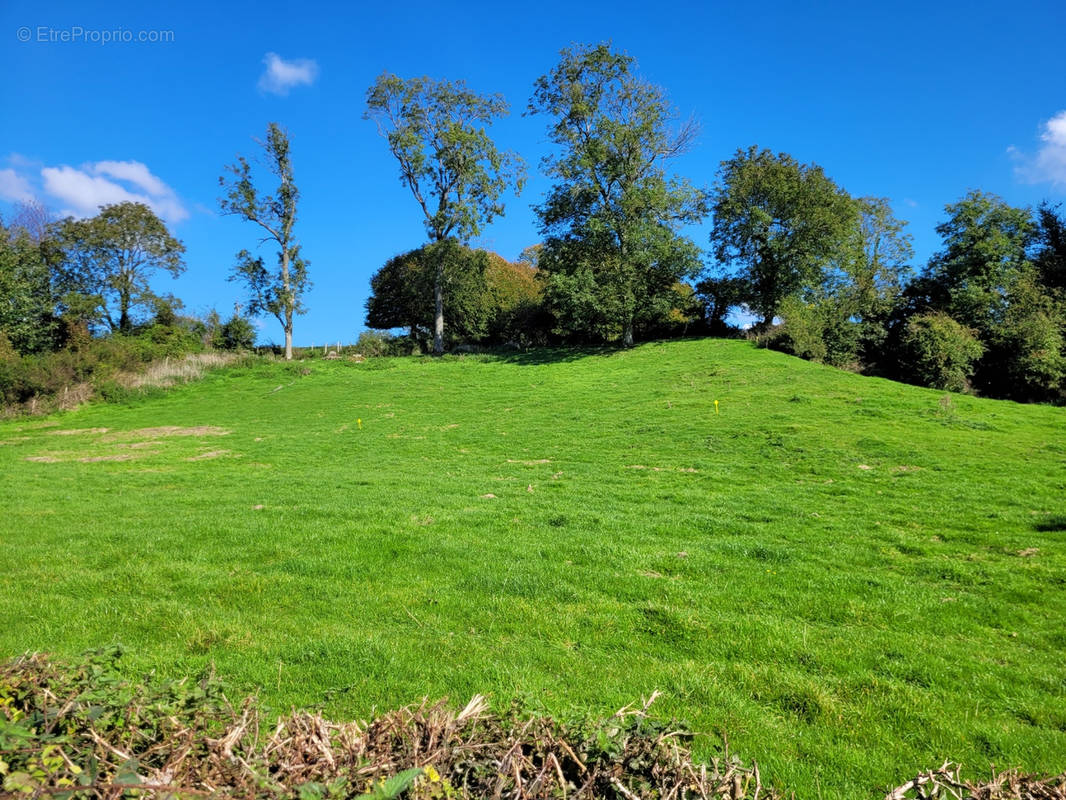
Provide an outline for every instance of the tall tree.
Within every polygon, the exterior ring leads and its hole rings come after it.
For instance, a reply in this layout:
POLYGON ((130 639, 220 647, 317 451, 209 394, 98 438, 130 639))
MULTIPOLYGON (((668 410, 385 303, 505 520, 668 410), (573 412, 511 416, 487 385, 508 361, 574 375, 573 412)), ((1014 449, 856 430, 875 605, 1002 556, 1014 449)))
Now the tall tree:
POLYGON ((186 269, 183 261, 184 245, 172 235, 163 221, 145 204, 132 202, 104 205, 95 217, 79 220, 68 218, 56 226, 56 243, 62 253, 59 285, 68 292, 92 299, 91 303, 96 306, 96 319, 104 321, 112 332, 130 333, 133 327, 133 314, 138 308, 150 309, 157 296, 151 289, 150 278, 161 269, 176 278, 186 269))
POLYGON ((499 151, 484 127, 509 111, 501 95, 481 96, 469 90, 463 82, 436 81, 427 77, 404 79, 384 72, 368 90, 364 118, 374 120, 399 164, 401 182, 409 188, 422 211, 431 246, 428 254, 434 261, 433 298, 434 311, 433 350, 440 355, 444 348, 444 297, 447 287, 447 260, 452 250, 443 244, 452 238, 464 245, 505 209, 500 198, 510 185, 518 194, 524 181, 521 160, 513 153, 499 151))
POLYGON ((247 312, 253 315, 268 312, 277 319, 284 329, 286 359, 292 360, 294 316, 306 312, 302 297, 311 287, 307 269, 310 263, 303 259, 294 230, 299 192, 294 180, 289 137, 284 129, 272 122, 268 126, 266 140, 260 143, 266 156, 267 168, 279 184, 272 194, 255 188, 250 162, 242 156, 238 156, 237 163, 226 167, 229 176, 220 176, 219 183, 227 193, 219 201, 223 213, 237 216, 260 227, 266 233, 260 244, 271 242, 277 245, 276 268, 268 268, 261 256, 253 256, 247 248, 240 251, 230 279, 243 282, 249 293, 247 312))
POLYGON ((548 136, 560 152, 543 160, 544 171, 557 182, 537 210, 545 240, 538 264, 547 276, 547 295, 554 312, 567 327, 620 336, 623 346, 631 346, 637 325, 663 317, 676 299, 673 289, 679 280, 699 273, 698 248, 678 232, 683 225, 701 220, 707 212, 704 192, 666 173, 665 163, 687 151, 699 129, 692 121, 677 125, 677 114, 663 90, 636 76, 634 59, 601 44, 563 49, 558 66, 537 80, 528 111, 553 117, 548 136))
POLYGON ((722 162, 715 188, 711 240, 718 263, 735 268, 748 285, 747 305, 763 317, 762 326, 770 326, 784 299, 823 282, 827 268, 846 259, 854 246, 858 212, 854 201, 815 165, 801 165, 786 153, 777 154, 753 146, 722 162))

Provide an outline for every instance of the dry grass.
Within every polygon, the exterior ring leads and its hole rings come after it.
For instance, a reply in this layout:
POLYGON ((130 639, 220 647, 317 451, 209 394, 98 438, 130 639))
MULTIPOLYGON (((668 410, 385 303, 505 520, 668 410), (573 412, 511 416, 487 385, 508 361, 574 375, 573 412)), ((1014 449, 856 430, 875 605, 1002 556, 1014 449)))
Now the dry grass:
POLYGON ((240 357, 236 354, 232 353, 209 352, 189 354, 180 359, 168 359, 148 365, 144 370, 133 373, 121 373, 115 378, 118 383, 128 389, 165 388, 178 384, 200 379, 209 370, 233 364, 240 357))
POLYGON ((988 781, 972 783, 961 778, 961 768, 947 762, 938 769, 921 774, 887 794, 884 800, 1066 800, 1066 773, 1056 777, 1043 779, 1012 770, 996 773, 994 769, 988 781))
MULTIPOLYGON (((114 383, 123 389, 132 392, 142 392, 154 389, 163 389, 200 379, 210 370, 232 365, 245 356, 232 353, 208 352, 191 354, 178 358, 154 362, 135 372, 120 372, 114 376, 114 383)), ((92 382, 87 381, 65 386, 54 394, 35 396, 22 403, 0 406, 0 419, 24 415, 35 416, 77 409, 97 397, 98 393, 92 382)))

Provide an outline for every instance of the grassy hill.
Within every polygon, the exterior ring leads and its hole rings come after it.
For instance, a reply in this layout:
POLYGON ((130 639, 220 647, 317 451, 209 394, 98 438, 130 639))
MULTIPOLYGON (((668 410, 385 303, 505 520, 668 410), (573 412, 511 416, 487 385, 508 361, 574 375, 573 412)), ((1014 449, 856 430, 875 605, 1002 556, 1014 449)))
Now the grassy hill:
POLYGON ((226 679, 280 709, 313 705, 340 717, 448 694, 457 704, 482 691, 502 706, 518 696, 536 710, 606 714, 660 688, 659 714, 684 717, 714 745, 723 730, 734 752, 759 762, 764 778, 810 798, 871 796, 951 757, 979 773, 989 764, 1057 772, 1066 764, 1066 410, 957 396, 856 376, 734 342, 705 340, 643 345, 630 351, 260 365, 231 369, 133 406, 94 406, 54 418, 0 422, 0 655, 39 649, 66 656, 116 640, 129 646, 133 665, 179 676, 213 662, 226 679))

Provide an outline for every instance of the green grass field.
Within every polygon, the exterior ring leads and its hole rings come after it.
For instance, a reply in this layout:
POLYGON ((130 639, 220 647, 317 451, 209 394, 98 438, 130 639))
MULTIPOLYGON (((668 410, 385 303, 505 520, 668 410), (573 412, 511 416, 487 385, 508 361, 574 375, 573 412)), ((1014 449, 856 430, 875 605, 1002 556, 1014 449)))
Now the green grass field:
POLYGON ((479 691, 503 707, 517 696, 537 711, 604 715, 659 688, 658 711, 709 733, 705 753, 726 733, 730 748, 801 798, 872 797, 949 757, 982 775, 990 764, 1050 772, 1066 770, 1066 410, 955 396, 841 372, 735 342, 704 340, 642 345, 630 351, 348 362, 265 363, 213 373, 203 381, 127 405, 97 405, 58 417, 0 422, 0 655, 38 649, 65 656, 118 640, 128 647, 130 667, 183 675, 212 663, 237 690, 255 690, 271 707, 315 706, 338 718, 446 695, 460 704, 479 691))

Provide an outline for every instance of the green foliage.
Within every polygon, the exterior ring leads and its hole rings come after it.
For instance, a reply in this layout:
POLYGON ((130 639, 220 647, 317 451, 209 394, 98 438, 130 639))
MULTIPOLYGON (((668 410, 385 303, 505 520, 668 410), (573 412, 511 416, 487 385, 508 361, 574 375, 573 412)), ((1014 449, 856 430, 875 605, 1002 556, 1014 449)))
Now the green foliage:
POLYGON ((902 338, 901 363, 912 380, 926 386, 953 391, 965 391, 968 387, 974 364, 984 352, 984 347, 977 337, 975 331, 964 326, 943 312, 931 312, 917 315, 908 320, 902 338))
POLYGON ((406 336, 394 336, 385 331, 368 330, 361 333, 353 348, 355 352, 368 358, 394 356, 402 356, 417 355, 423 352, 417 340, 406 336))
POLYGON ((171 740, 194 730, 201 740, 191 739, 189 755, 195 757, 206 751, 206 736, 217 735, 229 711, 220 682, 208 673, 193 681, 168 681, 149 678, 133 682, 118 668, 123 648, 114 645, 87 653, 79 663, 57 666, 29 657, 0 666, 0 772, 4 789, 16 795, 91 798, 104 783, 137 784, 143 782, 137 772, 157 767, 171 740), (98 738, 105 740, 115 749, 108 755, 123 754, 114 765, 97 757, 94 752, 98 738))
POLYGON ((441 284, 442 308, 450 322, 447 331, 449 342, 480 341, 485 335, 490 311, 486 295, 486 273, 489 257, 484 251, 474 251, 449 239, 416 249, 390 259, 371 279, 372 294, 367 301, 367 325, 373 328, 408 328, 412 337, 424 345, 433 337, 435 317, 434 294, 436 282, 441 284))
POLYGON ((248 318, 235 313, 229 320, 219 326, 213 336, 212 345, 217 349, 232 351, 249 351, 254 349, 257 333, 254 325, 248 318))
POLYGON ((105 323, 109 331, 130 334, 133 330, 137 310, 151 312, 158 298, 150 286, 150 278, 161 269, 176 278, 186 269, 182 258, 185 246, 171 235, 165 223, 145 204, 132 201, 103 206, 95 217, 79 220, 68 218, 55 227, 55 242, 60 252, 61 264, 57 281, 61 294, 77 295, 75 314, 94 324, 105 323))
POLYGON ((1066 244, 1066 211, 1060 211, 1062 204, 1052 205, 1046 201, 1037 208, 1036 252, 1033 260, 1037 270, 1039 283, 1049 291, 1058 294, 1060 302, 1066 302, 1066 244))
POLYGON ((983 355, 972 371, 972 384, 983 393, 1020 400, 1060 400, 1063 395, 1063 379, 1066 374, 1066 308, 1058 282, 1062 222, 1046 204, 1041 207, 1037 223, 1028 209, 1012 207, 995 195, 972 190, 958 202, 947 206, 948 219, 936 228, 944 240, 944 248, 932 258, 922 282, 916 283, 912 298, 921 307, 942 311, 975 331, 983 346, 983 355))
POLYGON ((1004 318, 994 331, 988 342, 989 351, 984 361, 981 377, 983 388, 990 394, 1022 401, 1061 401, 1066 390, 1066 340, 1066 306, 1055 302, 1033 279, 1033 275, 1025 275, 1013 285, 1004 318))
POLYGON ((777 154, 754 147, 737 151, 733 158, 721 163, 713 201, 714 222, 710 240, 718 263, 736 268, 747 289, 746 305, 763 317, 763 326, 770 326, 784 300, 807 289, 821 286, 829 269, 844 265, 854 251, 859 211, 849 196, 828 178, 818 165, 801 165, 786 153, 777 154))
POLYGON ((522 344, 543 343, 549 324, 544 320, 542 287, 537 278, 536 266, 527 260, 512 263, 495 253, 489 253, 485 274, 486 304, 489 310, 485 342, 499 344, 510 342, 522 344))
POLYGON ((633 71, 633 59, 604 44, 563 49, 559 65, 537 80, 529 112, 552 116, 549 137, 560 151, 544 160, 545 173, 555 181, 545 201, 536 208, 545 240, 538 257, 548 307, 557 320, 557 333, 587 340, 620 340, 624 346, 632 345, 637 329, 660 323, 669 313, 676 298, 672 289, 679 280, 695 276, 700 267, 697 247, 678 232, 682 225, 699 221, 706 215, 705 195, 687 182, 666 174, 664 163, 686 151, 696 135, 696 126, 690 123, 673 130, 674 111, 663 90, 639 78, 633 71))
POLYGON ((32 404, 31 410, 42 410, 64 406, 68 398, 75 404, 86 401, 94 393, 106 400, 125 400, 131 396, 130 391, 115 381, 118 374, 139 372, 151 363, 179 357, 202 350, 202 342, 196 333, 180 326, 151 325, 134 335, 126 336, 119 334, 98 338, 86 338, 57 351, 40 353, 19 357, 13 353, 7 358, 0 356, 0 406, 8 410, 32 404))
POLYGON ((736 277, 720 276, 705 278, 695 285, 696 294, 704 306, 704 315, 708 331, 713 335, 721 335, 727 333, 729 329, 726 318, 730 310, 743 304, 749 295, 748 286, 744 280, 736 277))
POLYGON ((38 241, 32 238, 26 229, 18 227, 6 227, 0 222, 0 330, 14 349, 21 353, 35 353, 53 349, 58 338, 59 326, 55 314, 57 300, 53 292, 49 257, 52 250, 51 243, 38 241))
POLYGON ((262 144, 270 174, 279 182, 274 193, 266 193, 255 187, 250 162, 240 155, 236 164, 225 167, 233 178, 219 177, 219 183, 226 193, 219 201, 222 212, 255 224, 266 233, 264 241, 271 241, 277 246, 276 267, 269 269, 261 256, 254 256, 246 248, 239 252, 230 279, 243 283, 248 292, 248 314, 268 313, 276 318, 284 330, 286 359, 291 359, 294 316, 307 312, 302 297, 312 286, 308 273, 309 262, 302 257, 300 245, 294 232, 299 194, 294 178, 288 133, 273 121, 268 127, 266 140, 262 144))
POLYGON ((521 264, 512 264, 496 254, 464 247, 450 239, 440 243, 428 245, 391 258, 371 279, 371 295, 367 301, 366 325, 380 329, 407 328, 411 336, 427 350, 434 331, 435 308, 432 301, 438 266, 442 263, 442 308, 449 321, 446 339, 449 345, 502 342, 534 333, 528 329, 531 316, 539 311, 540 289, 533 269, 521 264))
MULTIPOLYGON (((401 182, 411 190, 423 213, 424 223, 432 245, 441 245, 452 239, 464 244, 482 231, 482 226, 505 213, 501 197, 510 185, 519 193, 524 182, 523 164, 516 154, 499 151, 484 128, 509 111, 500 95, 482 96, 470 91, 463 82, 435 81, 427 77, 404 79, 384 72, 367 92, 365 119, 373 119, 399 164, 401 182)), ((436 257, 432 288, 434 353, 444 352, 444 296, 450 246, 427 250, 425 255, 436 257)))
POLYGON ((1027 251, 1033 239, 1035 228, 1029 210, 1010 206, 997 196, 979 191, 970 191, 962 200, 945 208, 949 218, 935 229, 943 237, 944 248, 931 259, 927 273, 943 295, 943 300, 934 304, 964 325, 975 329, 984 340, 991 340, 995 330, 1005 319, 1012 291, 1017 283, 1031 268, 1027 251))

